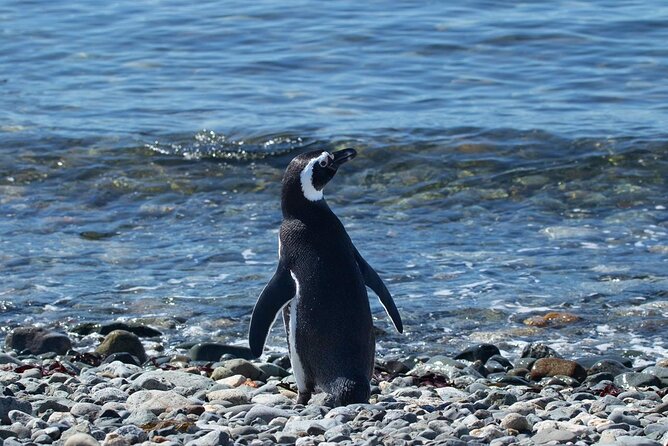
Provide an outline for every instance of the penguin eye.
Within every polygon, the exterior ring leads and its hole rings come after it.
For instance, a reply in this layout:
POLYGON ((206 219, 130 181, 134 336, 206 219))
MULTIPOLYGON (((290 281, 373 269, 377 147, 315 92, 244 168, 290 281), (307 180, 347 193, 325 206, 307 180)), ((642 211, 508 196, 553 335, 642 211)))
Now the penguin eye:
POLYGON ((320 167, 324 167, 323 168, 327 166, 328 162, 327 160, 320 160, 319 163, 320 167))

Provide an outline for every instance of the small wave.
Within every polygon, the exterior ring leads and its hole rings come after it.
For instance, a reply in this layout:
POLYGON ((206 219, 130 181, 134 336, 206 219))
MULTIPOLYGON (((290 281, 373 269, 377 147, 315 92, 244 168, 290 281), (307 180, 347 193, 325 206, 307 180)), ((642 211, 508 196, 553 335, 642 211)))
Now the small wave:
POLYGON ((207 159, 233 161, 254 161, 284 155, 313 144, 304 137, 286 134, 274 134, 255 137, 238 139, 210 130, 203 129, 186 140, 171 142, 154 141, 145 145, 146 149, 165 155, 174 155, 189 160, 207 159))

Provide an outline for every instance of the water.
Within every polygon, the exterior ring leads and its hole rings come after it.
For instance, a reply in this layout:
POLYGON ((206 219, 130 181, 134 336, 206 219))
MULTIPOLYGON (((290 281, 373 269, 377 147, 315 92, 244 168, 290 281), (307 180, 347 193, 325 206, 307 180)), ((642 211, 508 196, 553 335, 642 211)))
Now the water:
MULTIPOLYGON (((364 256, 384 277, 404 318, 406 335, 397 336, 372 295, 382 351, 423 354, 450 353, 475 342, 494 342, 513 352, 529 341, 546 340, 568 356, 618 350, 644 361, 668 355, 668 131, 668 48, 668 8, 661 2, 469 2, 465 5, 405 2, 220 2, 120 1, 114 3, 11 1, 0 3, 0 327, 1 331, 26 323, 71 329, 83 321, 140 320, 161 328, 168 352, 179 342, 213 340, 243 344, 252 305, 275 268, 281 172, 299 151, 354 146, 361 155, 342 169, 325 193, 364 256), (580 316, 580 322, 543 329, 524 325, 525 318, 555 310, 580 316)), ((286 349, 278 323, 269 349, 286 349)))

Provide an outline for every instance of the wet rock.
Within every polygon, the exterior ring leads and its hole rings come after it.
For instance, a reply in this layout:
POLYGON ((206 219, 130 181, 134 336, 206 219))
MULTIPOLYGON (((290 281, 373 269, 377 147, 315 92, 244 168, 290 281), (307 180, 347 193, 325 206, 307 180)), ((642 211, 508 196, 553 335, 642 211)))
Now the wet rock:
POLYGON ((146 361, 147 358, 143 344, 135 334, 122 330, 115 330, 108 334, 104 339, 101 344, 96 350, 96 352, 105 358, 111 354, 123 352, 131 354, 137 357, 142 363, 146 361))
POLYGON ((376 367, 382 371, 386 372, 392 375, 401 374, 406 374, 410 370, 410 366, 403 361, 399 359, 391 358, 379 358, 376 362, 376 367))
POLYGON ((538 315, 527 318, 522 322, 526 325, 544 328, 545 327, 561 326, 580 321, 581 318, 571 313, 563 312, 549 312, 544 315, 538 315))
POLYGON ((593 385, 597 384, 603 381, 613 381, 615 376, 610 373, 596 373, 596 374, 588 376, 585 381, 586 384, 593 385))
POLYGON ((552 357, 550 358, 543 358, 536 361, 532 367, 530 375, 532 380, 539 380, 544 377, 548 377, 562 375, 570 377, 582 382, 587 376, 586 370, 575 361, 552 357))
POLYGON ((100 324, 96 323, 88 322, 78 324, 69 330, 74 333, 78 334, 82 336, 86 336, 99 331, 100 324))
POLYGON ((30 403, 26 401, 22 401, 14 397, 8 396, 0 396, 0 422, 4 424, 8 424, 11 422, 9 418, 9 412, 15 410, 28 414, 32 414, 32 407, 30 403))
POLYGON ((464 359, 472 362, 476 361, 480 361, 483 363, 487 362, 488 359, 496 355, 500 355, 500 351, 495 345, 491 344, 478 344, 480 345, 473 346, 466 349, 454 357, 455 360, 464 359))
POLYGON ((514 365, 516 369, 527 369, 527 371, 531 369, 536 360, 536 358, 528 357, 524 357, 526 358, 520 358, 516 360, 515 359, 514 365))
POLYGON ((620 363, 624 366, 629 368, 633 367, 633 362, 631 359, 624 357, 620 355, 610 354, 599 356, 592 356, 579 358, 574 360, 587 369, 591 368, 594 364, 600 361, 609 360, 615 361, 620 363))
POLYGON ((122 322, 111 322, 113 323, 104 324, 99 327, 99 333, 104 336, 116 330, 122 330, 133 333, 139 337, 157 337, 162 336, 161 332, 153 328, 140 324, 130 324, 122 322))
POLYGON ((17 327, 8 334, 5 340, 5 348, 15 350, 21 352, 25 351, 35 355, 52 352, 63 356, 72 346, 71 341, 67 335, 55 331, 37 327, 17 327))
POLYGON ((561 358, 561 356, 553 349, 545 344, 541 343, 531 343, 525 346, 521 354, 521 358, 533 358, 537 359, 546 358, 561 358))
POLYGON ((668 367, 652 366, 644 368, 641 373, 649 374, 655 376, 661 380, 664 385, 668 385, 668 367))
POLYGON ((21 361, 18 360, 12 356, 6 353, 0 352, 0 365, 6 364, 21 365, 21 361))
POLYGON ((193 361, 219 361, 223 355, 229 354, 235 356, 233 357, 249 360, 254 358, 254 357, 249 348, 236 346, 232 346, 218 343, 200 343, 192 346, 188 354, 193 361))
POLYGON ((661 386, 661 380, 656 376, 645 373, 627 372, 629 373, 623 373, 615 377, 614 381, 615 385, 625 388, 625 389, 637 387, 657 386, 661 386))
POLYGON ((600 373, 608 373, 616 376, 622 373, 633 371, 628 368, 618 361, 610 359, 603 359, 591 365, 588 369, 588 374, 592 375, 600 373))
POLYGON ((235 374, 238 374, 250 379, 255 380, 262 379, 266 377, 263 371, 255 365, 247 360, 243 359, 231 359, 233 360, 228 360, 223 363, 223 366, 231 371, 235 374))
MULTIPOLYGON (((439 356, 430 359, 427 363, 422 363, 418 364, 407 373, 413 376, 420 377, 428 376, 432 374, 445 377, 451 380, 468 374, 464 370, 465 366, 461 363, 452 359, 439 356)), ((477 377, 482 377, 479 373, 477 377)))
POLYGON ((256 365, 264 374, 264 376, 269 377, 283 378, 288 376, 291 374, 287 370, 275 364, 269 363, 262 363, 256 365))
POLYGON ((140 366, 142 363, 138 357, 134 355, 127 352, 120 352, 116 353, 113 353, 106 357, 102 362, 103 363, 120 362, 131 365, 140 366))

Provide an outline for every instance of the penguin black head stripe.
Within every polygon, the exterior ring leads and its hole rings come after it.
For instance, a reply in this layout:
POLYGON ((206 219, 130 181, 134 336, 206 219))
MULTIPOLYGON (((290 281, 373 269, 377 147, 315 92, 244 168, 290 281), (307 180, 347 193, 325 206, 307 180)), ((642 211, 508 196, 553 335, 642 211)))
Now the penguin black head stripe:
POLYGON ((284 178, 284 192, 289 192, 291 199, 295 199, 297 189, 301 190, 302 197, 311 202, 317 202, 323 198, 323 190, 325 186, 335 175, 339 167, 347 161, 353 159, 357 153, 354 149, 349 148, 332 153, 325 151, 317 150, 299 155, 292 160, 287 169, 284 178))
POLYGON ((277 270, 260 295, 253 311, 249 332, 249 341, 252 353, 259 356, 262 352, 267 335, 278 313, 282 310, 293 370, 299 391, 298 403, 306 404, 316 387, 333 394, 338 405, 368 401, 370 393, 369 381, 373 370, 375 350, 375 337, 366 286, 376 293, 398 331, 403 331, 401 318, 389 292, 376 272, 364 259, 354 246, 343 225, 324 200, 323 190, 342 164, 356 156, 355 149, 345 149, 336 152, 314 151, 299 155, 290 162, 284 175, 281 199, 283 218, 279 233, 279 256, 277 270))

